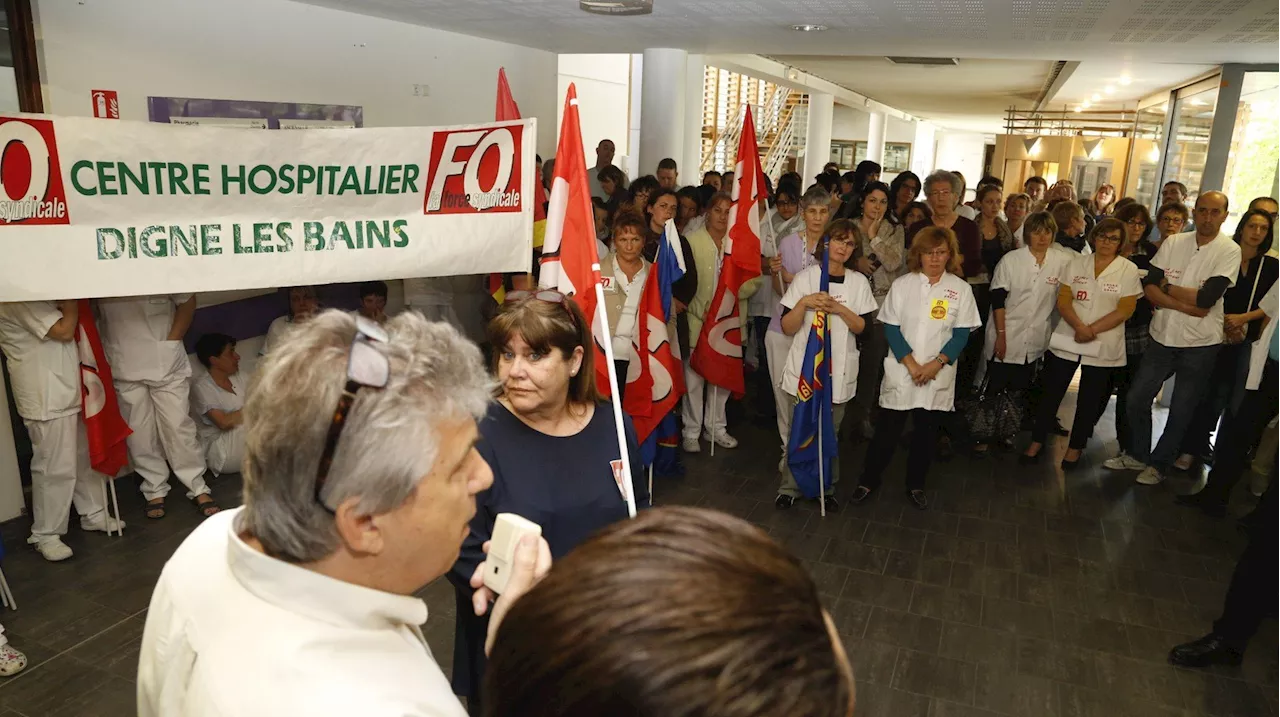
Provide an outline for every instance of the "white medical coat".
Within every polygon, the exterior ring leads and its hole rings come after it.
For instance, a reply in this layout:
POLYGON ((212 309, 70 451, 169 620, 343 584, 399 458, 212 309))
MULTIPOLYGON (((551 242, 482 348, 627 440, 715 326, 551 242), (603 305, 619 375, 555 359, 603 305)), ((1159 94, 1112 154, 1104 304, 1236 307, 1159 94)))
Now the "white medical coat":
POLYGON ((49 329, 64 316, 53 301, 0 303, 0 345, 8 359, 11 387, 19 415, 30 421, 43 421, 76 414, 81 407, 81 383, 78 351, 75 341, 64 342, 46 338, 49 329))
POLYGON ((97 303, 100 320, 99 326, 103 345, 115 379, 123 381, 151 381, 160 382, 189 377, 191 373, 190 363, 182 341, 167 341, 177 307, 191 298, 191 294, 99 299, 97 303))
MULTIPOLYGON (((1029 248, 1023 247, 1006 254, 996 266, 990 290, 1004 289, 1009 292, 1005 305, 1005 327, 1006 351, 1003 363, 1022 365, 1038 360, 1047 348, 1053 327, 1052 318, 1056 303, 1060 275, 1071 262, 1072 254, 1064 251, 1047 251, 1043 263, 1038 265, 1029 248)), ((989 360, 993 359, 997 334, 993 308, 989 316, 985 340, 984 357, 989 360)))
MULTIPOLYGON (((971 289, 966 280, 945 272, 936 284, 930 284, 927 276, 921 272, 912 272, 897 279, 891 287, 878 316, 882 323, 898 326, 910 347, 916 361, 923 364, 936 358, 957 328, 978 328, 981 321, 971 289)), ((948 356, 952 360, 939 371, 934 380, 923 386, 916 386, 905 366, 901 364, 891 350, 884 361, 885 371, 880 394, 880 407, 902 411, 920 408, 937 411, 951 411, 953 407, 957 356, 948 356)))

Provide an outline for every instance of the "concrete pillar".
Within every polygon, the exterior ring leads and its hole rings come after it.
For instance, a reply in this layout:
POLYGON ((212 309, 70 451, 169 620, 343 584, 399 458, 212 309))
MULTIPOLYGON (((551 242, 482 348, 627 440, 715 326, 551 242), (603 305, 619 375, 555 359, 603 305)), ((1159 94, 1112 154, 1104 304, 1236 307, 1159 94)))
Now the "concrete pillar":
POLYGON ((705 62, 702 54, 690 54, 687 59, 686 70, 684 128, 684 150, 682 155, 673 155, 677 160, 679 169, 678 184, 682 186, 701 185, 701 137, 703 126, 703 117, 705 62))
MULTIPOLYGON (((628 119, 628 153, 623 163, 614 162, 623 168, 629 178, 635 178, 645 173, 639 171, 639 151, 642 120, 641 110, 642 104, 641 90, 643 82, 644 66, 643 55, 634 53, 631 57, 631 71, 629 92, 630 100, 630 113, 628 119)), ((594 165, 590 150, 587 155, 588 166, 594 165)))
POLYGON ((823 167, 830 159, 834 106, 834 99, 831 94, 819 92, 809 92, 808 120, 802 178, 802 187, 808 187, 821 172, 823 167))
POLYGON ((887 117, 884 112, 871 112, 869 117, 868 144, 866 159, 883 165, 887 117))
POLYGON ((688 53, 678 49, 656 48, 643 51, 643 72, 642 76, 640 136, 638 173, 642 175, 653 174, 662 158, 671 157, 679 161, 684 156, 686 119, 685 115, 688 53))

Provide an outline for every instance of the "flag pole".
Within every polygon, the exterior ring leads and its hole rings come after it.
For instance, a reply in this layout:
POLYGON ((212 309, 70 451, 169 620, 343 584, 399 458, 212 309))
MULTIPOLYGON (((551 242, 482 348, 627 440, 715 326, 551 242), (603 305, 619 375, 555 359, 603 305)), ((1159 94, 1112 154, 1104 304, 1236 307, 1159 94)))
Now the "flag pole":
POLYGON ((653 465, 651 462, 648 468, 648 483, 649 505, 651 508, 653 505, 653 465))
POLYGON ((825 503, 825 485, 823 443, 823 431, 821 423, 823 414, 821 410, 818 411, 817 430, 818 458, 818 470, 820 493, 820 516, 826 518, 825 503))
MULTIPOLYGON (((604 313, 605 300, 602 282, 597 278, 595 284, 596 302, 597 310, 595 320, 600 322, 603 336, 603 346, 606 359, 610 390, 610 403, 612 407, 622 467, 625 492, 624 497, 627 505, 629 517, 634 518, 637 513, 628 445, 626 439, 622 407, 611 337, 604 313)), ((598 262, 593 265, 593 270, 598 278, 600 267, 598 262)))

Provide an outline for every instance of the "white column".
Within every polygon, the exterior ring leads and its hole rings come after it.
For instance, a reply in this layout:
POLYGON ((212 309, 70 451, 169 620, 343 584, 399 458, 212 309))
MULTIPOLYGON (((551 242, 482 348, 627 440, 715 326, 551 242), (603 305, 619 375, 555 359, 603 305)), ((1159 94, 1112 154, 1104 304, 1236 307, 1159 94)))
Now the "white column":
POLYGON ((678 184, 684 186, 701 184, 701 137, 703 126, 703 114, 705 65, 704 56, 699 54, 689 54, 686 67, 684 151, 682 155, 672 155, 677 159, 679 172, 678 184))
MULTIPOLYGON (((641 90, 644 72, 644 63, 642 54, 631 54, 631 69, 629 93, 630 114, 628 120, 629 125, 627 142, 628 150, 626 160, 621 163, 615 161, 626 173, 629 178, 635 178, 644 174, 639 171, 639 150, 642 121, 641 110, 642 105, 641 90)), ((589 165, 593 163, 591 159, 590 147, 587 156, 589 165)))
POLYGON ((912 149, 911 168, 922 180, 933 170, 935 158, 935 127, 931 123, 923 121, 916 121, 914 141, 912 149))
POLYGON ((807 132, 802 177, 802 187, 808 187, 821 172, 823 167, 830 159, 834 105, 834 100, 831 94, 810 91, 807 132))
POLYGON ((873 161, 879 164, 883 164, 886 126, 886 115, 882 112, 871 112, 869 118, 867 160, 873 161))
POLYGON ((644 50, 641 96, 641 117, 638 173, 642 175, 653 174, 662 159, 668 157, 679 159, 684 156, 686 119, 685 114, 688 52, 678 49, 657 48, 644 50))

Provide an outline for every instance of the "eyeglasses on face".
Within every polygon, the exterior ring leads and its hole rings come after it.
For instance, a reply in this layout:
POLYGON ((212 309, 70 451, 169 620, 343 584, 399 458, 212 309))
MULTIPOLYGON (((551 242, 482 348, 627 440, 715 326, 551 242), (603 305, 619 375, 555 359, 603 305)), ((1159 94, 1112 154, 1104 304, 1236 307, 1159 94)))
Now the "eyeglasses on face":
POLYGON ((333 513, 334 509, 327 505, 322 497, 324 488, 335 452, 349 413, 358 392, 363 388, 384 389, 389 382, 390 364, 388 356, 377 348, 376 344, 386 344, 389 338, 383 328, 359 315, 356 319, 357 329, 349 350, 346 381, 343 391, 335 408, 317 470, 314 494, 315 501, 328 512, 333 513))
POLYGON ((939 248, 924 253, 924 256, 932 258, 942 258, 949 257, 950 253, 950 250, 946 248, 939 248))
POLYGON ((1102 234, 1095 237, 1095 242, 1108 241, 1118 243, 1122 241, 1122 237, 1120 235, 1112 233, 1102 234))

